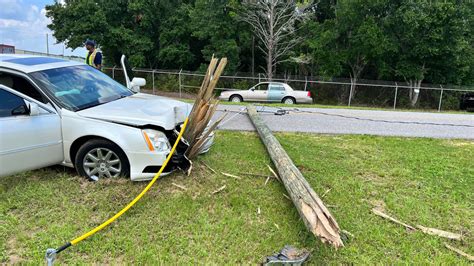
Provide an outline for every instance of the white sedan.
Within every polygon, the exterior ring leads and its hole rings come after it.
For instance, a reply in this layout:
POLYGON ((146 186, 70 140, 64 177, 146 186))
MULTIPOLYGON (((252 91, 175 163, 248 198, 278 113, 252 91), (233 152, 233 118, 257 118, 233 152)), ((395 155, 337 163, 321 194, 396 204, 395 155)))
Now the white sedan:
MULTIPOLYGON (((147 180, 153 177, 165 160, 181 126, 191 109, 191 105, 178 101, 148 94, 136 93, 140 86, 146 85, 144 79, 136 78, 126 81, 130 88, 126 88, 98 70, 81 63, 54 58, 33 56, 0 55, 0 176, 10 175, 19 172, 57 164, 61 164, 75 168, 80 175, 94 179, 106 177, 128 176, 134 181, 147 180)), ((183 154, 187 147, 186 141, 182 141, 176 154, 165 169, 166 174, 178 168, 186 167, 187 160, 183 154)), ((207 151, 212 143, 213 133, 202 151, 207 151)))
POLYGON ((223 91, 218 99, 222 100, 234 102, 250 101, 261 102, 277 102, 287 104, 293 104, 312 103, 313 101, 310 91, 301 91, 293 90, 288 84, 279 82, 262 82, 246 90, 235 90, 223 91))

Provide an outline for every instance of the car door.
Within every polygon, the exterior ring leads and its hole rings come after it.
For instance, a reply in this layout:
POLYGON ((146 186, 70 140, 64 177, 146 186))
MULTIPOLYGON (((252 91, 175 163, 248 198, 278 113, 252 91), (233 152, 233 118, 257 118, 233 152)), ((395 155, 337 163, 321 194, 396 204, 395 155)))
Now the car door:
POLYGON ((281 102, 285 95, 286 95, 286 91, 284 86, 282 85, 284 84, 275 83, 271 83, 269 84, 268 95, 268 101, 273 102, 281 102))
POLYGON ((63 151, 61 129, 60 116, 51 108, 9 88, 0 85, 0 176, 4 176, 23 171, 30 170, 61 163, 64 157, 63 151))
POLYGON ((259 84, 250 89, 248 95, 247 99, 246 100, 244 96, 244 100, 249 101, 254 101, 263 102, 267 101, 268 85, 268 83, 262 83, 260 84, 259 84))

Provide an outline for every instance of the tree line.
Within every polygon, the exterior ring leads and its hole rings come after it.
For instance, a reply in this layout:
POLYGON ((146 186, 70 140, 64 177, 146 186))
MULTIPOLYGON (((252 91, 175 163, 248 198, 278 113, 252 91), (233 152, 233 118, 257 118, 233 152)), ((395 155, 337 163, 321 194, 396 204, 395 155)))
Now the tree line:
POLYGON ((151 0, 67 0, 46 6, 47 15, 52 21, 49 27, 58 41, 63 42, 70 48, 81 47, 85 39, 94 39, 99 44, 108 65, 118 65, 121 54, 126 54, 135 67, 170 69, 204 70, 212 55, 229 58, 226 72, 265 72, 269 79, 276 73, 288 73, 296 75, 316 76, 329 79, 335 77, 350 78, 352 86, 350 98, 356 94, 355 87, 359 79, 377 79, 401 81, 410 86, 410 100, 412 105, 417 103, 421 83, 474 85, 474 2, 466 0, 311 0, 301 1, 255 0, 177 0, 173 1, 151 0))

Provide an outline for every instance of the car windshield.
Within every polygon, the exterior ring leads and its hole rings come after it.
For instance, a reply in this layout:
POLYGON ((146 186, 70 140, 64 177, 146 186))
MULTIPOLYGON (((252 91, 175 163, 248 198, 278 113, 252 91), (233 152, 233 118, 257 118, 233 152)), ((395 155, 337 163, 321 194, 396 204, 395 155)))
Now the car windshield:
POLYGON ((31 73, 32 78, 39 83, 41 87, 45 89, 47 94, 57 100, 62 107, 72 111, 77 111, 99 105, 132 95, 133 93, 125 87, 100 71, 88 66, 73 66, 46 70, 31 73))

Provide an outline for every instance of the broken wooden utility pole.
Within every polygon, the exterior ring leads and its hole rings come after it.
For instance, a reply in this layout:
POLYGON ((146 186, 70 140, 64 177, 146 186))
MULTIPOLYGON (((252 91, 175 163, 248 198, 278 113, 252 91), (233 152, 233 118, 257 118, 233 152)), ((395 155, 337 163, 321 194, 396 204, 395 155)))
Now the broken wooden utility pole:
POLYGON ((268 127, 257 113, 255 106, 249 105, 247 108, 249 116, 254 125, 272 160, 278 171, 280 177, 293 202, 296 207, 306 226, 314 235, 320 238, 323 243, 328 243, 337 248, 344 246, 340 236, 340 229, 336 221, 332 216, 329 211, 295 165, 268 127))

